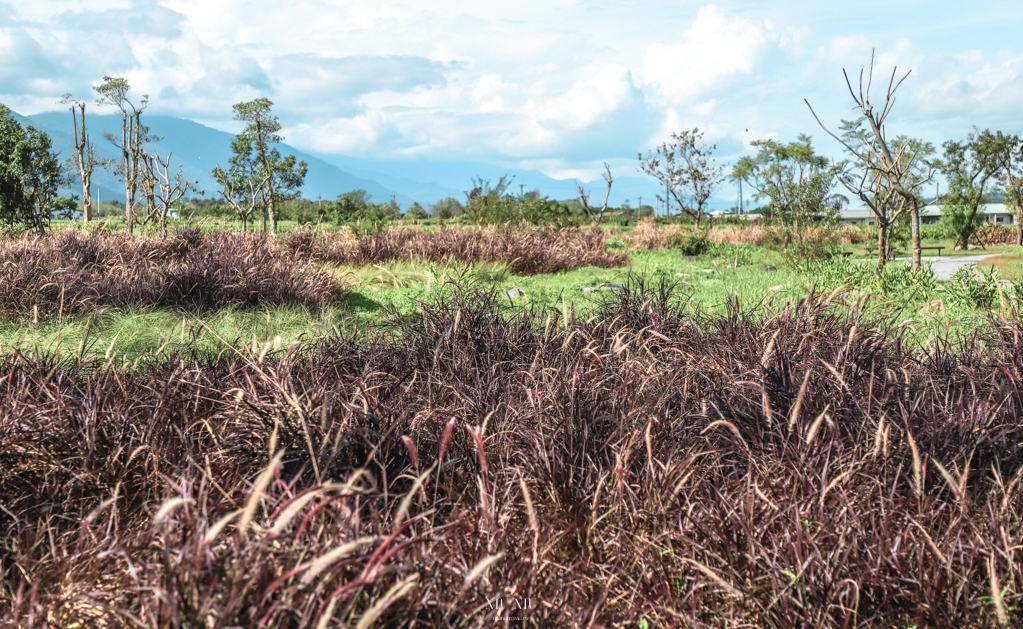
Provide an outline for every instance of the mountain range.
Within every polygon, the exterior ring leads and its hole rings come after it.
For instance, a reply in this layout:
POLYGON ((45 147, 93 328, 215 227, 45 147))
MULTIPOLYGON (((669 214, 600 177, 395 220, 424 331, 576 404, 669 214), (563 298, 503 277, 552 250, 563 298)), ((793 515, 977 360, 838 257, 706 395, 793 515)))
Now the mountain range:
MULTIPOLYGON (((282 142, 278 147, 283 155, 294 155, 308 164, 308 171, 301 195, 308 199, 333 199, 345 192, 363 188, 377 203, 394 199, 403 210, 416 201, 426 207, 445 197, 454 197, 464 201, 466 191, 473 187, 473 179, 477 178, 495 183, 505 174, 511 179, 510 192, 539 190, 542 195, 563 200, 579 197, 577 187, 580 183, 591 192, 591 203, 602 204, 605 184, 602 178, 592 182, 581 182, 575 179, 555 179, 535 170, 511 169, 484 162, 446 162, 423 159, 397 160, 370 160, 341 155, 307 153, 282 142)), ((231 154, 230 145, 234 135, 190 120, 167 116, 145 115, 143 120, 153 134, 162 138, 150 146, 150 150, 172 155, 171 163, 182 170, 185 177, 196 182, 194 196, 217 198, 219 188, 210 174, 215 165, 226 166, 231 154)), ((27 116, 13 114, 21 124, 34 126, 50 135, 55 150, 65 157, 74 153, 71 112, 44 112, 27 116)), ((641 200, 650 205, 659 191, 654 181, 638 176, 616 175, 609 204, 617 206, 628 200, 635 207, 641 200)), ((103 137, 103 132, 120 135, 121 117, 113 115, 97 115, 90 112, 86 120, 89 140, 103 158, 117 159, 118 150, 103 137)), ((103 201, 123 198, 123 186, 108 169, 98 169, 93 176, 93 197, 103 201)))

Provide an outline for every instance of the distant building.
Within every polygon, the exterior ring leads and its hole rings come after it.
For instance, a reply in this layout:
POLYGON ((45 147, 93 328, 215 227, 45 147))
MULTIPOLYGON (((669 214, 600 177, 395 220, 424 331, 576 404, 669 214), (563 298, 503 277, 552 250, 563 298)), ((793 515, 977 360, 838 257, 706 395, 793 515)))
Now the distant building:
MULTIPOLYGON (((981 205, 981 210, 988 223, 999 225, 1007 225, 1015 223, 1015 217, 1003 203, 990 203, 981 205)), ((846 225, 869 226, 875 226, 875 216, 872 210, 865 208, 844 210, 840 213, 842 222, 846 225)), ((940 205, 929 204, 920 209, 920 220, 922 224, 935 224, 940 218, 942 213, 940 205)))

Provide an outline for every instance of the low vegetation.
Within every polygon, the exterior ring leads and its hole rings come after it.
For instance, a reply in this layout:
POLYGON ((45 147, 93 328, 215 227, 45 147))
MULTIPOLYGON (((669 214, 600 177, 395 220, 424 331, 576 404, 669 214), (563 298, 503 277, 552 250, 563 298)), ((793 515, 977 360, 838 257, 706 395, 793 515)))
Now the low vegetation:
POLYGON ((317 308, 337 299, 343 293, 343 285, 327 273, 282 255, 280 248, 264 235, 236 235, 188 230, 167 238, 133 238, 125 235, 103 232, 87 234, 70 231, 38 237, 28 236, 0 240, 0 313, 8 317, 34 321, 56 319, 105 307, 128 308, 149 308, 168 307, 195 311, 237 306, 287 303, 317 308))
POLYGON ((105 364, 10 354, 3 359, 0 486, 0 615, 9 625, 275 626, 495 626, 511 615, 523 626, 982 626, 1021 622, 1023 435, 1017 322, 994 324, 989 333, 955 344, 937 338, 925 353, 909 353, 901 329, 881 326, 860 314, 841 314, 812 295, 769 316, 703 315, 664 287, 633 286, 606 301, 596 317, 583 322, 555 310, 523 310, 509 321, 492 292, 462 288, 370 339, 341 335, 304 350, 264 346, 218 356, 183 354, 133 372, 105 364))

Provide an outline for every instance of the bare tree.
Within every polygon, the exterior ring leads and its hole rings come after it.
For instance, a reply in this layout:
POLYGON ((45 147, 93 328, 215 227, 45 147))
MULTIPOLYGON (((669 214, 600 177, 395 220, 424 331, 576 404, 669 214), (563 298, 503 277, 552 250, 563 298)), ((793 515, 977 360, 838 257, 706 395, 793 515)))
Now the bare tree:
POLYGON ((606 183, 605 198, 602 206, 598 212, 588 204, 589 194, 580 183, 577 187, 582 205, 595 224, 599 224, 603 215, 607 210, 609 197, 613 181, 609 165, 605 161, 604 165, 605 171, 602 175, 606 183))
POLYGON ((148 204, 147 222, 159 223, 162 236, 167 234, 167 221, 171 208, 178 201, 194 186, 195 182, 185 179, 180 169, 172 175, 170 167, 171 153, 167 154, 166 158, 162 158, 158 153, 151 154, 145 153, 142 161, 143 167, 141 182, 148 204))
POLYGON ((126 231, 131 234, 137 221, 136 210, 136 195, 141 182, 143 166, 143 144, 147 141, 154 140, 148 134, 149 130, 141 122, 141 116, 148 103, 148 95, 144 95, 137 107, 128 97, 130 86, 125 78, 105 76, 102 83, 93 88, 101 95, 96 104, 102 106, 111 105, 116 107, 122 115, 122 128, 120 138, 110 133, 103 133, 106 138, 121 151, 121 159, 115 171, 125 184, 125 211, 126 231))
POLYGON ((683 213, 694 218, 698 228, 705 211, 706 203, 725 177, 723 167, 717 166, 712 155, 717 146, 702 143, 703 133, 695 128, 679 133, 672 133, 670 142, 666 142, 645 156, 639 153, 640 170, 660 182, 665 187, 666 195, 674 199, 683 213))
POLYGON ((858 93, 853 88, 845 69, 843 72, 850 94, 871 130, 864 144, 854 147, 824 126, 808 101, 804 99, 815 119, 823 130, 839 142, 859 160, 865 170, 871 170, 885 179, 885 183, 902 199, 909 213, 911 222, 912 268, 917 271, 921 265, 921 252, 918 189, 933 178, 935 168, 932 164, 921 173, 917 167, 920 163, 916 155, 905 153, 912 150, 911 143, 904 143, 893 153, 886 137, 884 124, 894 105, 896 91, 909 75, 909 70, 896 82, 897 67, 893 69, 885 94, 883 106, 878 111, 870 100, 874 63, 874 51, 872 51, 869 70, 865 87, 861 68, 858 93))
POLYGON ((86 103, 75 99, 70 93, 66 93, 61 99, 60 104, 69 104, 73 120, 74 141, 76 153, 71 159, 77 169, 82 184, 83 194, 83 219, 86 223, 92 219, 91 178, 95 167, 102 164, 90 142, 86 132, 86 121, 85 117, 86 103))
MULTIPOLYGON (((847 190, 858 197, 874 214, 878 235, 878 259, 875 273, 879 274, 891 257, 891 239, 892 233, 899 220, 910 210, 906 201, 891 184, 870 146, 874 140, 872 132, 864 128, 864 118, 853 121, 841 121, 841 136, 845 143, 857 149, 852 155, 856 160, 855 164, 844 163, 839 180, 847 190)), ((923 178, 934 164, 930 159, 934 152, 933 146, 929 143, 900 136, 889 142, 903 162, 902 167, 913 178, 923 178)))
POLYGON ((219 192, 241 221, 243 231, 247 231, 247 225, 250 218, 264 202, 266 188, 270 175, 266 174, 261 178, 250 170, 244 171, 234 168, 225 171, 218 165, 212 172, 213 177, 222 186, 219 192))

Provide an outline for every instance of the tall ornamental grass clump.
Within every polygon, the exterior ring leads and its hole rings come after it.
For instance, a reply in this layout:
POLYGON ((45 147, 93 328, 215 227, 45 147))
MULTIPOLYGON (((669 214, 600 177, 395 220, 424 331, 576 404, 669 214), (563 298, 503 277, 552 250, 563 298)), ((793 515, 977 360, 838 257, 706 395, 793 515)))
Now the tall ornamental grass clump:
POLYGON ((102 232, 91 234, 68 231, 41 236, 27 236, 0 240, 0 314, 13 318, 54 319, 102 307, 135 308, 175 307, 190 310, 207 310, 232 306, 253 306, 261 304, 296 304, 317 309, 338 299, 345 288, 336 279, 302 261, 282 254, 282 250, 264 235, 186 230, 170 237, 132 237, 117 233, 102 232))
POLYGON ((900 328, 880 327, 860 313, 827 308, 815 294, 768 316, 748 316, 735 304, 717 317, 697 312, 668 288, 631 285, 605 303, 591 320, 574 321, 570 308, 508 315, 494 293, 463 288, 372 337, 332 336, 306 348, 210 356, 185 353, 139 370, 54 357, 8 354, 0 362, 0 621, 4 626, 317 627, 425 626, 988 627, 1023 623, 1023 422, 1021 323, 996 321, 987 333, 954 342, 935 339, 925 352, 912 352, 900 328))

